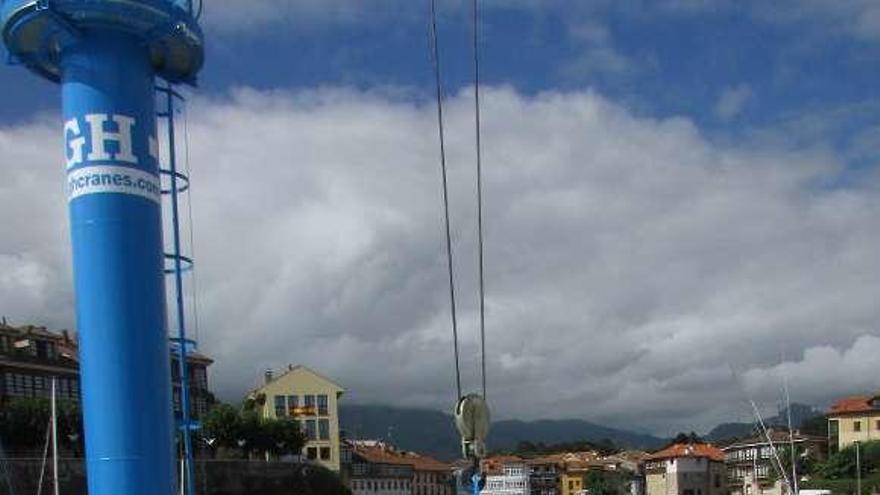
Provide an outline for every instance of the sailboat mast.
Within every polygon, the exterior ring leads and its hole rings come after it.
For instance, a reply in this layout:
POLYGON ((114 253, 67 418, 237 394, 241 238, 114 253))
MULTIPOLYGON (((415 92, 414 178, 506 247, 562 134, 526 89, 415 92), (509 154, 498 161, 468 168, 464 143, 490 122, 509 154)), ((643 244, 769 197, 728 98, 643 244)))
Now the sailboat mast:
POLYGON ((783 385, 786 404, 786 408, 787 424, 789 432, 790 447, 792 476, 792 482, 791 487, 793 495, 798 495, 799 493, 796 460, 797 462, 797 457, 795 449, 791 412, 791 405, 787 377, 783 375, 783 385))
POLYGON ((52 377, 51 384, 51 404, 52 426, 52 440, 53 462, 53 495, 59 495, 58 464, 58 449, 57 426, 57 412, 56 389, 56 377, 52 377))

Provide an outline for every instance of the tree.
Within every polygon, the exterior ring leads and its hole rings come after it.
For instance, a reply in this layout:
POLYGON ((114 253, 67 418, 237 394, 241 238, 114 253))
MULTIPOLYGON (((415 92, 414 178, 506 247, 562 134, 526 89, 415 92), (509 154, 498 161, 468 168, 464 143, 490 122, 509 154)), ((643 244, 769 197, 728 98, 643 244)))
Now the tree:
MULTIPOLYGON (((844 479, 856 477, 856 445, 851 445, 829 457, 827 461, 818 467, 817 472, 822 478, 831 479, 844 479)), ((866 476, 876 472, 880 469, 880 441, 871 441, 867 442, 862 442, 858 445, 862 476, 866 476)))
POLYGON ((265 420, 262 426, 265 436, 272 444, 264 446, 269 452, 278 455, 283 455, 298 454, 306 443, 306 439, 297 421, 285 419, 279 420, 265 420))
POLYGON ((44 398, 15 397, 5 403, 2 409, 2 425, 0 425, 0 435, 6 445, 19 449, 36 448, 44 444, 51 413, 49 400, 44 398))
POLYGON ((213 439, 214 446, 240 451, 247 457, 256 452, 277 455, 282 455, 299 453, 306 441, 298 422, 286 419, 263 419, 255 409, 238 410, 227 404, 215 404, 202 419, 202 435, 208 439, 213 439))
MULTIPOLYGON (((36 451, 41 450, 45 442, 51 416, 51 403, 48 398, 38 397, 17 397, 6 400, 0 407, 0 439, 7 447, 24 451, 36 451)), ((82 415, 79 404, 71 401, 58 401, 57 406, 58 411, 57 418, 58 423, 59 443, 73 450, 74 455, 79 455, 82 451, 83 436, 82 415)))
POLYGON ((234 448, 238 447, 237 442, 240 437, 240 415, 238 411, 228 404, 219 403, 212 406, 202 419, 202 436, 208 439, 213 439, 213 445, 219 447, 234 448))
POLYGON ((598 470, 590 470, 585 478, 585 488, 590 495, 626 495, 629 491, 629 484, 631 475, 625 472, 602 471, 598 470))

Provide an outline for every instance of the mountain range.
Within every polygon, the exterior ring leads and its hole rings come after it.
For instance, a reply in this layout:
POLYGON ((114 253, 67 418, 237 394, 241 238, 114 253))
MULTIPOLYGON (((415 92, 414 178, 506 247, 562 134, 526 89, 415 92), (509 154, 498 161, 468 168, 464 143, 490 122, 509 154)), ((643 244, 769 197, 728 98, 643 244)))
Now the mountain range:
MULTIPOLYGON (((439 411, 420 409, 411 409, 374 405, 344 405, 340 407, 341 428, 349 438, 385 440, 404 450, 416 451, 444 460, 459 458, 460 440, 451 415, 439 411)), ((575 441, 587 441, 598 442, 609 440, 622 447, 649 450, 655 450, 668 443, 670 439, 622 429, 608 427, 580 419, 526 421, 516 420, 504 420, 493 422, 487 442, 491 450, 513 450, 521 442, 552 444, 575 441)), ((715 427, 704 438, 716 442, 750 435, 754 430, 754 423, 724 423, 715 427)), ((810 406, 792 403, 792 422, 797 428, 822 414, 810 406)), ((769 425, 786 425, 785 412, 764 421, 769 425)))
MULTIPOLYGON (((417 409, 406 409, 383 406, 359 405, 345 405, 340 407, 340 418, 341 428, 349 438, 385 440, 404 450, 412 450, 445 460, 457 458, 460 454, 460 440, 451 415, 437 411, 417 409)), ((607 427, 582 420, 570 419, 566 420, 541 420, 533 421, 505 420, 493 422, 487 442, 492 450, 512 450, 522 441, 550 444, 576 440, 600 441, 606 439, 616 444, 634 448, 651 449, 659 448, 667 441, 651 435, 607 427)))

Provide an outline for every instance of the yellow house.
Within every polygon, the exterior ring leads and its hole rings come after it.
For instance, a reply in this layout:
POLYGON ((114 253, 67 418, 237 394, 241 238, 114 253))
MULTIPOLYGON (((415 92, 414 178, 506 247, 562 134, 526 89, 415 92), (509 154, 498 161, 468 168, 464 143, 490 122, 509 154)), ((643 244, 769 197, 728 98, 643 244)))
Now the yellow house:
POLYGON ((841 450, 858 441, 863 442, 873 440, 880 440, 880 395, 863 395, 843 398, 835 402, 828 413, 829 447, 833 449, 841 450))
POLYGON ((580 472, 564 472, 560 477, 560 484, 562 489, 561 491, 562 495, 578 495, 584 492, 583 491, 584 473, 580 472))
POLYGON ((340 385, 310 369, 302 365, 291 366, 281 375, 275 378, 271 370, 266 371, 264 385, 253 392, 252 396, 257 399, 258 407, 264 418, 289 418, 300 422, 301 427, 307 438, 302 454, 308 460, 319 463, 336 472, 340 471, 340 450, 338 400, 345 391, 340 385))

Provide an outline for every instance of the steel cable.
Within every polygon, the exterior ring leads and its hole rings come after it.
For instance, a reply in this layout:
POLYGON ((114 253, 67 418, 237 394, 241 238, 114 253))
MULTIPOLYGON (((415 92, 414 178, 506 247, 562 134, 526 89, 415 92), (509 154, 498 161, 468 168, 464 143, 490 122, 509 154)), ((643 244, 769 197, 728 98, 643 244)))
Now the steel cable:
POLYGON ((430 4, 431 10, 431 50, 435 81, 439 145, 442 182, 446 248, 448 271, 450 302, 453 338, 457 399, 462 398, 461 385, 460 360, 459 349, 453 267, 453 261, 449 209, 447 170, 446 161, 445 138, 443 115, 443 90, 441 72, 441 65, 439 57, 439 44, 437 28, 436 0, 431 0, 430 4))

